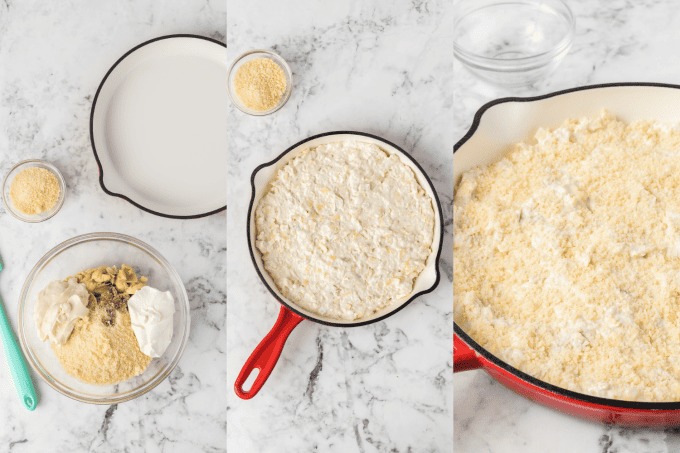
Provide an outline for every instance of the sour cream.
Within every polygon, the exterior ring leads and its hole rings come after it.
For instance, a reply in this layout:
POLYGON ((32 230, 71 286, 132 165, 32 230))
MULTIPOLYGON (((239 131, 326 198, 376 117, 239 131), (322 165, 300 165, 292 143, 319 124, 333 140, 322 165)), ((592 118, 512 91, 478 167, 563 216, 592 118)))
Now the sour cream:
POLYGON ((137 291, 128 301, 128 308, 130 315, 132 327, 142 353, 150 357, 159 357, 164 353, 171 341, 173 331, 174 299, 169 291, 162 292, 149 286, 145 286, 137 291))

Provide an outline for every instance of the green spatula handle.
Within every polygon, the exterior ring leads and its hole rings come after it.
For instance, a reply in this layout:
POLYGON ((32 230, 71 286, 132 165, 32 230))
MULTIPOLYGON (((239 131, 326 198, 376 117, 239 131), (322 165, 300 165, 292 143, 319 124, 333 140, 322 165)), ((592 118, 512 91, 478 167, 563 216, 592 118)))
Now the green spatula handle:
POLYGON ((35 389, 21 351, 14 337, 4 309, 2 300, 0 297, 0 336, 9 368, 15 388, 22 402, 27 409, 31 411, 36 408, 38 401, 35 389))

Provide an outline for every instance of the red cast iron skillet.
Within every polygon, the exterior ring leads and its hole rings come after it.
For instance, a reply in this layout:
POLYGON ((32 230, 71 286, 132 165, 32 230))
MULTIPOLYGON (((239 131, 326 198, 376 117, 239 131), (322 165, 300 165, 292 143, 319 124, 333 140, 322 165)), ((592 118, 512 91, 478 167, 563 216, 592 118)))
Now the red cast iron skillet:
MULTIPOLYGON (((498 160, 509 148, 511 144, 529 139, 539 127, 552 128, 559 126, 565 119, 595 115, 604 107, 626 122, 644 119, 665 122, 680 122, 680 86, 654 83, 614 83, 579 87, 535 97, 499 99, 486 104, 477 111, 470 130, 454 147, 454 188, 464 171, 477 165, 485 165, 498 160)), ((598 422, 625 426, 662 428, 680 425, 680 402, 635 402, 596 397, 564 389, 535 378, 517 369, 490 353, 476 342, 454 320, 454 372, 476 369, 483 369, 502 384, 531 400, 571 415, 598 422)))
POLYGON ((437 288, 440 278, 438 263, 441 254, 443 239, 443 218, 442 209, 434 187, 420 165, 408 154, 400 148, 386 140, 376 136, 360 132, 339 131, 321 134, 310 137, 292 146, 275 159, 256 168, 251 177, 252 195, 248 211, 247 235, 250 254, 257 273, 265 286, 281 305, 279 316, 271 330, 260 343, 245 363, 235 383, 235 392, 241 399, 249 399, 255 396, 267 380, 279 358, 288 336, 297 325, 305 319, 321 324, 336 327, 354 327, 366 325, 381 321, 403 309, 416 298, 437 288), (269 183, 280 169, 302 149, 315 147, 322 144, 346 140, 352 140, 373 143, 391 155, 396 154, 404 164, 408 165, 414 172, 419 183, 431 198, 435 216, 435 229, 433 237, 432 251, 426 262, 425 269, 415 280, 413 290, 408 296, 373 314, 355 321, 340 320, 312 313, 294 304, 283 296, 272 279, 264 268, 260 254, 256 247, 255 209, 260 199, 269 190, 269 183), (256 368, 260 371, 250 389, 244 390, 243 386, 250 375, 256 368))

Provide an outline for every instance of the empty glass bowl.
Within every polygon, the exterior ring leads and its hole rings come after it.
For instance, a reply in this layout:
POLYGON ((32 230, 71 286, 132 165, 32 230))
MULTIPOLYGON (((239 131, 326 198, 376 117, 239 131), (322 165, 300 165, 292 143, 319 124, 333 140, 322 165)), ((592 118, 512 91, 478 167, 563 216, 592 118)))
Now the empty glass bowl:
POLYGON ((131 237, 115 233, 91 233, 67 240, 50 251, 37 263, 27 278, 19 299, 19 329, 18 336, 25 356, 36 374, 61 394, 82 402, 97 404, 114 404, 130 400, 146 393, 165 379, 178 363, 187 343, 190 327, 190 308, 187 294, 181 279, 170 263, 155 250, 143 242, 131 237), (139 270, 139 275, 148 277, 148 284, 162 291, 170 291, 175 301, 172 341, 160 358, 153 359, 142 374, 114 385, 92 385, 79 380, 66 373, 51 348, 49 340, 44 342, 39 339, 33 317, 34 307, 37 295, 51 280, 62 280, 80 271, 104 265, 116 265, 127 264, 139 270))
POLYGON ((500 86, 513 87, 533 85, 555 70, 563 57, 568 53, 573 41, 575 24, 574 17, 568 6, 561 0, 520 0, 506 1, 472 0, 463 2, 459 5, 454 23, 454 56, 476 75, 486 81, 500 86))

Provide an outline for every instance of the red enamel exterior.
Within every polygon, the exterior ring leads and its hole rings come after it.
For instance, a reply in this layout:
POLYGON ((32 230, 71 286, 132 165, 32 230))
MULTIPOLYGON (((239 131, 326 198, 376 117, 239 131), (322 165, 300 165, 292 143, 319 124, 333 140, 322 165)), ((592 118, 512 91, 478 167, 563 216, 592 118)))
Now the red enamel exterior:
POLYGON ((458 336, 454 334, 454 372, 458 372, 482 368, 481 357, 478 357, 473 350, 462 341, 458 336))
POLYGON ((279 315, 275 324, 270 331, 255 349, 243 366, 234 386, 235 391, 238 396, 243 399, 251 399, 258 393, 272 372, 280 356, 286 341, 293 330, 304 318, 287 309, 284 305, 281 305, 279 315), (243 387, 250 375, 256 368, 260 371, 250 389, 246 391, 243 387))
MULTIPOLYGON (((454 373, 474 369, 483 369, 496 380, 508 388, 533 401, 567 414, 601 423, 640 428, 663 428, 680 426, 680 409, 644 409, 630 408, 602 405, 576 399, 539 387, 500 367, 478 354, 454 333, 454 373)), ((659 405, 668 403, 658 403, 659 405)))

